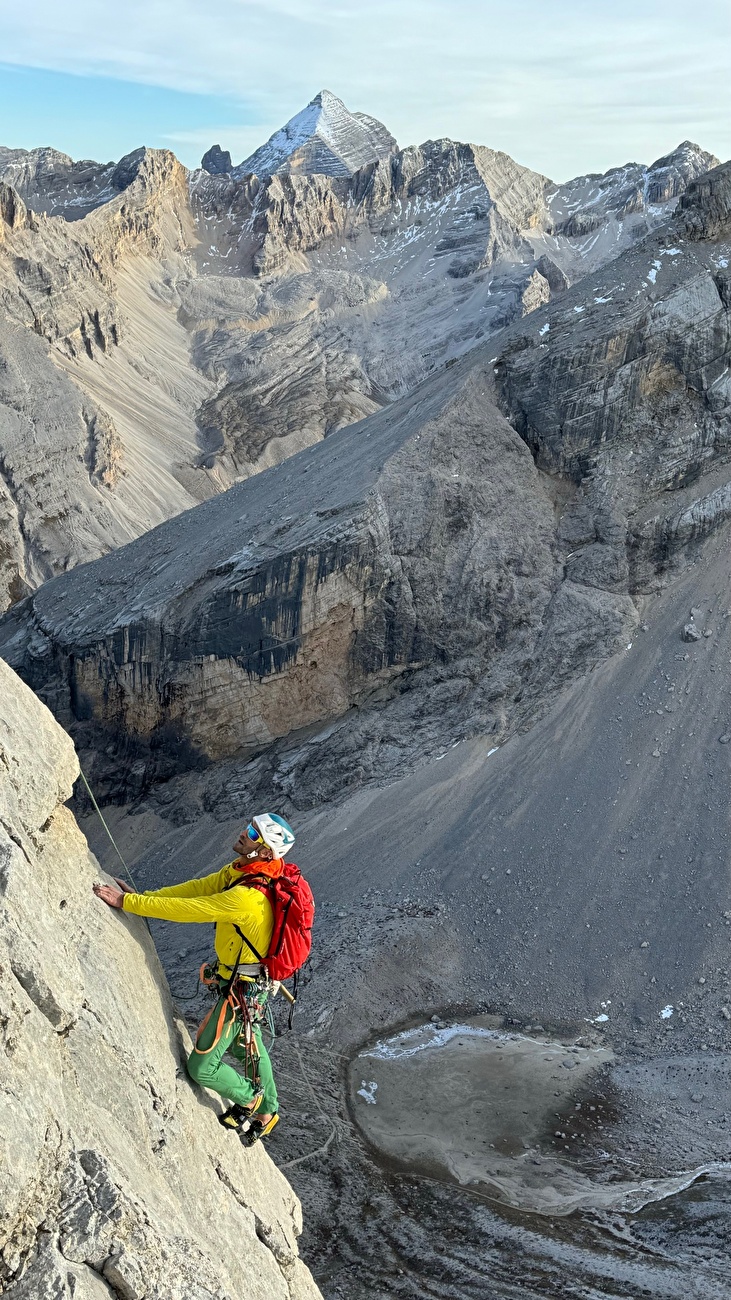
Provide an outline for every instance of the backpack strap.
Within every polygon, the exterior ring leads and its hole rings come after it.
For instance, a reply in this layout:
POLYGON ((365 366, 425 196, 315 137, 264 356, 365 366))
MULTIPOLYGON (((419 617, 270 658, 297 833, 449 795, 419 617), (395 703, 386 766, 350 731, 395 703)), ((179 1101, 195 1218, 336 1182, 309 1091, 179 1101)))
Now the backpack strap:
POLYGON ((258 951, 251 940, 245 935, 238 925, 234 924, 234 928, 242 941, 241 947, 237 961, 236 970, 240 964, 241 958, 244 946, 247 946, 254 954, 259 963, 263 965, 266 959, 258 951))
MULTIPOLYGON (((232 925, 242 942, 233 972, 228 983, 228 989, 232 988, 240 965, 244 947, 248 947, 262 967, 266 959, 262 956, 252 942, 244 933, 238 925, 232 925)), ((268 878, 264 874, 247 877, 233 881, 225 887, 225 891, 242 885, 255 888, 268 896, 269 891, 268 878)))

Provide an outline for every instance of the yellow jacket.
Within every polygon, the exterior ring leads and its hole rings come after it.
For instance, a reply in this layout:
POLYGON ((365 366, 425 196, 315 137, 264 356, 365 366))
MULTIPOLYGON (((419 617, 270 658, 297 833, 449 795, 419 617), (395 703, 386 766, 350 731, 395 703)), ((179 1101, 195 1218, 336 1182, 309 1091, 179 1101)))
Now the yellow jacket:
MULTIPOLYGON (((143 916, 179 922, 215 922, 215 948, 219 961, 219 974, 229 977, 239 957, 243 964, 257 962, 256 956, 247 945, 242 946, 242 941, 234 926, 238 926, 263 957, 268 953, 273 927, 273 911, 268 897, 259 889, 243 887, 225 888, 244 877, 231 862, 217 872, 203 878, 143 893, 124 893, 123 911, 143 916)), ((276 866, 276 861, 266 867, 276 866)))

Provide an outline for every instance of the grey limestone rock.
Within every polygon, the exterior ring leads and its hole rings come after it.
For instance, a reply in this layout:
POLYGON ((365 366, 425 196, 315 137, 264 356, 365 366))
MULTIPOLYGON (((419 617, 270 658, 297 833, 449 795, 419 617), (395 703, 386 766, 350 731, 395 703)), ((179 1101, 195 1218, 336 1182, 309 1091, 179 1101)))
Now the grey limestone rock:
POLYGON ((299 803, 335 795, 350 781, 395 771, 466 728, 502 731, 532 706, 622 644, 637 620, 620 561, 609 543, 562 582, 554 561, 555 513, 525 445, 495 408, 490 397, 491 365, 475 358, 434 377, 412 395, 158 529, 105 559, 50 583, 11 611, 0 625, 1 650, 84 745, 95 750, 95 780, 104 793, 140 790, 166 774, 267 752, 277 741, 310 727, 318 737, 289 754, 280 780, 299 803), (120 742, 128 758, 115 759, 120 742))
POLYGON ((212 175, 226 175, 231 173, 232 169, 232 161, 230 152, 227 150, 222 150, 219 144, 215 144, 204 154, 201 160, 201 167, 212 175))
POLYGON ((689 623, 684 626, 682 633, 682 639, 687 642, 693 642, 701 640, 702 634, 700 629, 693 623, 689 623))
POLYGON ((0 1178, 0 1284, 4 1295, 20 1300, 124 1297, 131 1300, 211 1300, 247 1295, 265 1300, 313 1300, 320 1294, 296 1252, 301 1209, 286 1181, 261 1148, 248 1152, 216 1123, 217 1099, 193 1089, 183 1067, 191 1041, 174 1008, 150 938, 142 924, 105 908, 90 891, 100 872, 68 808, 64 807, 79 771, 73 745, 31 691, 0 660, 0 875, 3 897, 0 943, 4 1106, 0 1130, 4 1153, 0 1178))
POLYGON ((14 188, 30 208, 37 212, 63 216, 67 220, 77 220, 109 199, 113 193, 110 184, 115 163, 102 164, 89 160, 74 161, 68 156, 54 149, 46 147, 30 150, 0 148, 0 180, 14 188))
POLYGON ((536 266, 537 271, 547 280, 550 289, 553 294, 562 292, 569 287, 570 282, 567 276, 548 255, 544 254, 538 259, 536 266))
POLYGON ((680 217, 684 230, 691 239, 713 240, 727 237, 731 228, 731 162, 713 169, 698 179, 694 180, 680 200, 680 217))
POLYGON ((333 176, 350 176, 362 167, 394 153, 397 147, 395 140, 381 123, 366 114, 350 113, 341 100, 326 89, 315 96, 308 106, 289 121, 262 146, 234 169, 235 178, 252 174, 268 176, 285 171, 323 174, 333 176))
MULTIPOLYGON (((722 247, 711 238, 689 242, 686 224, 710 213, 714 231, 722 230, 726 169, 720 168, 692 185, 685 205, 672 222, 625 253, 595 278, 573 286, 557 301, 505 332, 494 365, 501 406, 533 450, 537 463, 550 474, 573 480, 580 495, 567 501, 559 531, 567 543, 602 541, 623 555, 615 579, 624 585, 624 565, 629 563, 629 590, 652 590, 660 578, 694 554, 705 539, 725 525, 730 517, 728 455, 731 444, 731 326, 722 247)), ((591 547, 569 559, 569 574, 604 557, 613 569, 610 553, 591 547)))
POLYGON ((687 140, 670 154, 647 166, 635 162, 611 169, 602 175, 592 174, 575 178, 550 190, 547 197, 554 243, 552 255, 573 281, 578 270, 575 259, 587 270, 607 261, 608 243, 613 242, 615 255, 660 222, 667 220, 688 186, 704 173, 717 165, 718 159, 687 140))
MULTIPOLYGON (((4 358, 0 412, 0 608, 50 576, 93 558, 402 397, 495 332, 537 310, 586 270, 594 271, 629 243, 640 226, 616 215, 630 175, 623 169, 558 186, 496 150, 442 139, 399 150, 373 119, 350 113, 323 92, 301 117, 301 159, 265 177, 202 170, 189 174, 168 151, 138 148, 116 164, 77 163, 53 150, 0 150, 0 294, 4 358), (309 130, 341 151, 337 174, 313 174, 305 157, 309 130), (604 222, 586 241, 555 234, 562 220, 587 207, 604 222)), ((665 220, 681 189, 710 158, 688 144, 670 165, 673 198, 641 205, 635 217, 644 230, 665 220)), ((724 403, 724 375, 708 372, 707 402, 724 403)), ((727 271, 714 270, 718 295, 729 302, 727 271)), ((698 296, 682 309, 699 320, 706 309, 698 296)), ((705 431, 699 424, 697 460, 708 454, 705 431)), ((664 464, 688 470, 670 448, 664 464)))

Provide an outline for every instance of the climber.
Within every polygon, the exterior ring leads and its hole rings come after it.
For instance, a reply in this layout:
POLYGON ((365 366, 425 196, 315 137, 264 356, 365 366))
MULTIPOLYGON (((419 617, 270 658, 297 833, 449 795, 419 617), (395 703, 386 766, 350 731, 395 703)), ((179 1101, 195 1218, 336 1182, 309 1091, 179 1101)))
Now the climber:
MULTIPOLYGON (((293 864, 285 864, 284 857, 294 844, 294 834, 287 821, 275 814, 266 813, 255 816, 233 845, 237 858, 212 875, 140 894, 118 879, 119 890, 98 883, 93 886, 95 894, 109 906, 142 916, 181 922, 215 922, 216 964, 202 968, 202 977, 220 996, 202 1023, 187 1064, 189 1076, 199 1085, 214 1090, 233 1104, 218 1118, 224 1126, 236 1130, 247 1144, 270 1134, 278 1121, 278 1099, 270 1059, 262 1039, 261 1026, 269 993, 278 990, 261 964, 269 953, 276 918, 277 892, 274 882, 283 875, 285 866, 312 898, 308 887, 293 864), (244 1077, 223 1059, 227 1051, 244 1065, 244 1077)), ((305 936, 298 941, 309 950, 312 915, 305 936)))

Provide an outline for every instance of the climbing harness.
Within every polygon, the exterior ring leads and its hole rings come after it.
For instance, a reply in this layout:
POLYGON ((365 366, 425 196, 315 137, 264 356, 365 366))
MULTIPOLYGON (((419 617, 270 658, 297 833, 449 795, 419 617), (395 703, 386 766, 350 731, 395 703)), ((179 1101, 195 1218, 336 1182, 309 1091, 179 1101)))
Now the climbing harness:
MULTIPOLYGON (((261 968, 249 964, 247 969, 257 974, 241 973, 240 959, 244 944, 243 940, 236 964, 229 979, 224 981, 213 965, 204 963, 199 972, 199 982, 209 989, 217 999, 216 1005, 212 1007, 200 1025, 196 1039, 195 1051, 204 1057, 215 1050, 227 1024, 240 1025, 235 1040, 244 1044, 244 1072, 256 1089, 259 1083, 259 1050, 253 1026, 266 1024, 271 1036, 270 1047, 274 1040, 275 1032, 269 997, 276 989, 261 968), (213 1015, 217 1010, 217 1018, 212 1042, 208 1048, 199 1047, 199 1043, 213 1015)), ((239 1123, 231 1122, 229 1126, 239 1128, 239 1123)))

